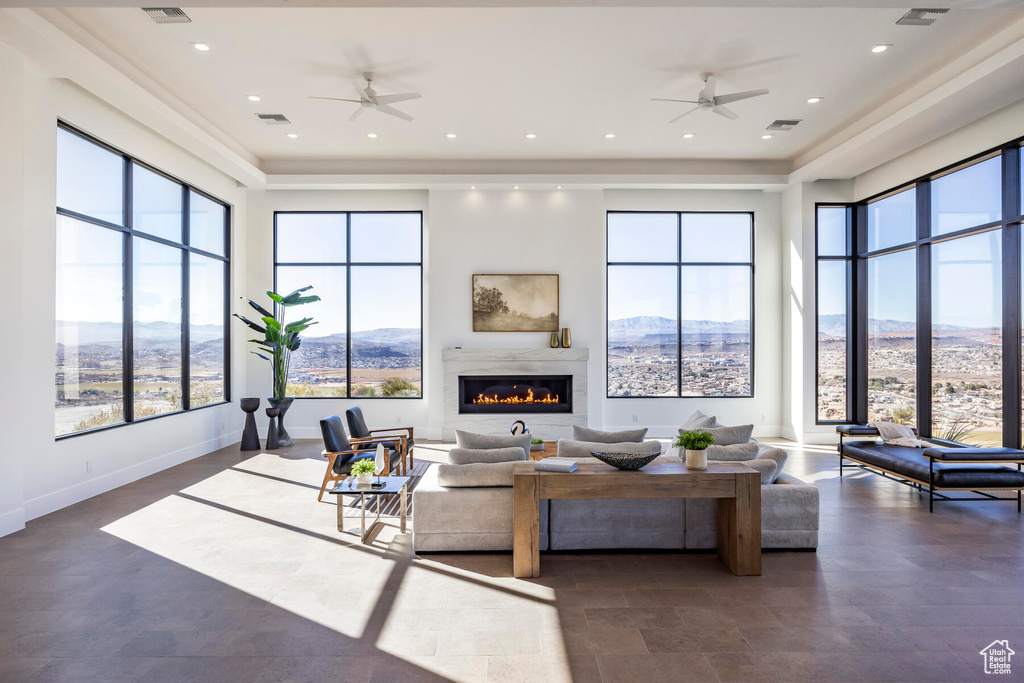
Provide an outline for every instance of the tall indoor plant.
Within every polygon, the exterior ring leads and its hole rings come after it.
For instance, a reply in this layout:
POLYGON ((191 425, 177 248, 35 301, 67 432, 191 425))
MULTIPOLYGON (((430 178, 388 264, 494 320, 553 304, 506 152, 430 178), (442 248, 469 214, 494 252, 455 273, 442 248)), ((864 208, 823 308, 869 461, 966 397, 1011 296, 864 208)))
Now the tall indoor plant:
POLYGON ((307 285, 284 296, 269 290, 266 295, 276 304, 276 316, 251 299, 247 299, 249 305, 261 315, 262 326, 237 313, 233 314, 253 330, 264 335, 262 339, 251 339, 247 341, 255 344, 260 351, 253 351, 254 354, 271 363, 273 378, 273 397, 268 400, 272 407, 279 408, 278 427, 278 441, 281 446, 291 446, 293 442, 284 425, 284 417, 293 400, 286 395, 291 353, 299 348, 301 342, 300 333, 317 323, 308 317, 288 323, 286 321, 286 312, 289 307, 321 301, 318 295, 303 296, 302 293, 313 288, 307 285))

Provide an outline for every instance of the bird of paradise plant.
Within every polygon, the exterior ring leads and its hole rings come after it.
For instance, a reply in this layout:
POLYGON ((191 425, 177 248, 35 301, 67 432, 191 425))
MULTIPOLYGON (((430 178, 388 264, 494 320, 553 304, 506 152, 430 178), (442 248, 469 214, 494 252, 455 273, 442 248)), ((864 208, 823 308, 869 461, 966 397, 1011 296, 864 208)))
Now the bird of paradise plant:
POLYGON ((251 351, 257 356, 271 363, 273 375, 273 397, 277 399, 286 398, 291 353, 299 348, 301 342, 300 333, 317 323, 309 316, 289 323, 285 321, 287 309, 294 306, 316 302, 322 300, 316 295, 303 296, 302 293, 313 288, 307 285, 284 296, 272 291, 266 291, 267 296, 276 304, 276 316, 253 300, 247 299, 249 305, 261 315, 262 326, 237 313, 233 314, 250 328, 265 336, 261 339, 251 339, 247 341, 255 344, 260 351, 251 351))

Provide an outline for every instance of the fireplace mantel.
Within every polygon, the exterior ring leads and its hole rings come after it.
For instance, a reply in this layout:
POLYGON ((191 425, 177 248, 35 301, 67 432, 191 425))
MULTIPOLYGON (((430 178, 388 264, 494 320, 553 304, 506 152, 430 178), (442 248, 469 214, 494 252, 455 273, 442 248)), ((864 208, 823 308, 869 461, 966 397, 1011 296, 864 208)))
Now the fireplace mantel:
POLYGON ((522 416, 534 435, 546 439, 556 439, 570 436, 572 424, 587 425, 587 390, 589 349, 582 347, 560 348, 509 348, 451 347, 442 349, 444 388, 444 412, 442 438, 449 440, 454 438, 454 430, 459 429, 489 433, 502 433, 507 431, 515 416, 481 413, 459 413, 459 376, 475 375, 572 375, 572 413, 541 413, 522 416))
POLYGON ((589 357, 589 349, 572 347, 568 348, 478 348, 452 347, 442 349, 442 361, 551 361, 587 361, 589 357))

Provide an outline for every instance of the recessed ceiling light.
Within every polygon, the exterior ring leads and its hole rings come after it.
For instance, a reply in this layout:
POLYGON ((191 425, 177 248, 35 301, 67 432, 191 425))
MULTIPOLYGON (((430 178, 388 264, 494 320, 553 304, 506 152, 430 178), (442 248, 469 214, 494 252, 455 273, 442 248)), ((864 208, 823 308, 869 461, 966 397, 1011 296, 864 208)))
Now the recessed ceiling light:
POLYGON ((453 139, 457 137, 458 136, 454 133, 447 133, 446 136, 446 138, 453 139))
POLYGON ((519 186, 517 185, 516 185, 512 188, 515 190, 519 190, 519 186))
POLYGON ((768 140, 773 138, 774 136, 771 134, 765 134, 761 136, 761 139, 768 140))
POLYGON ((197 50, 203 52, 209 51, 210 47, 207 43, 197 42, 196 43, 192 43, 193 47, 197 50))
POLYGON ((607 133, 603 136, 607 139, 611 139, 616 137, 615 133, 607 133))
POLYGON ((817 97, 811 97, 806 100, 808 104, 814 104, 818 103, 824 98, 820 97, 815 96, 817 97))
POLYGON ((248 100, 252 102, 258 102, 262 99, 259 96, 255 95, 248 95, 248 100))
POLYGON ((287 137, 294 139, 298 138, 299 137, 298 134, 293 133, 289 133, 288 132, 287 137))
POLYGON ((475 185, 473 185, 469 188, 473 190, 477 189, 475 185))
POLYGON ((881 53, 886 51, 891 45, 885 44, 876 44, 871 50, 872 53, 881 53))
POLYGON ((378 134, 374 133, 367 133, 367 137, 370 138, 377 138, 378 136, 378 134))
POLYGON ((681 136, 685 139, 690 139, 694 137, 694 134, 692 133, 686 133, 681 136))
POLYGON ((524 136, 528 139, 534 139, 537 137, 536 134, 532 133, 528 133, 524 136))
POLYGON ((563 186, 560 185, 556 186, 556 189, 562 189, 562 187, 563 186))

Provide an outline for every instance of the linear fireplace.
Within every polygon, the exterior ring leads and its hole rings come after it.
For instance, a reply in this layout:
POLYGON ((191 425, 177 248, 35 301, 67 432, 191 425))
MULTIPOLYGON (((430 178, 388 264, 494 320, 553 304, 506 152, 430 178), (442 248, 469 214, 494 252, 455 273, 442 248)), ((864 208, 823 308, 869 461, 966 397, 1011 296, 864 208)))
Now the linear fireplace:
POLYGON ((460 375, 458 379, 459 397, 458 413, 572 413, 572 375, 513 375, 503 376, 481 375, 460 375))

